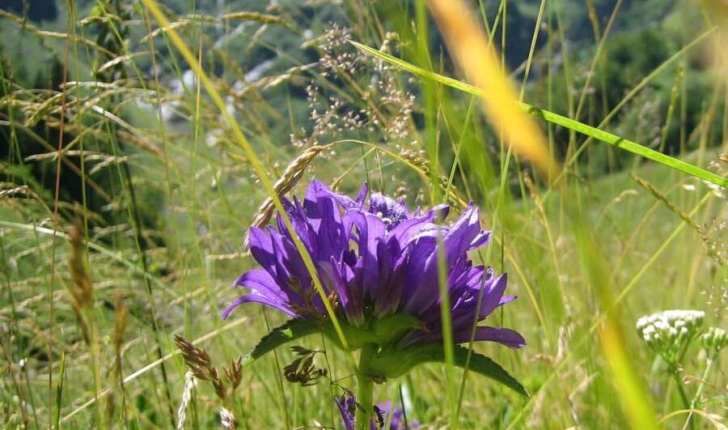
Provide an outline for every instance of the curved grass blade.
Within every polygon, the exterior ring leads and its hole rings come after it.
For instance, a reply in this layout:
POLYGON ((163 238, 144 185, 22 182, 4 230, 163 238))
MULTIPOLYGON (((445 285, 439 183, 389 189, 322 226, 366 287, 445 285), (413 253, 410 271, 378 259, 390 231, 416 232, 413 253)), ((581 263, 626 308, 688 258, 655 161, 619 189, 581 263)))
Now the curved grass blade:
MULTIPOLYGON (((521 108, 533 115, 539 117, 548 122, 559 125, 589 137, 612 145, 687 174, 723 187, 728 188, 728 180, 716 174, 673 157, 666 155, 635 142, 585 124, 561 115, 524 103, 520 103, 521 108)), ((447 86, 474 95, 480 95, 484 92, 472 85, 432 72, 423 69, 417 66, 370 47, 351 41, 353 45, 364 52, 383 60, 403 70, 407 71, 423 78, 430 79, 447 86)))

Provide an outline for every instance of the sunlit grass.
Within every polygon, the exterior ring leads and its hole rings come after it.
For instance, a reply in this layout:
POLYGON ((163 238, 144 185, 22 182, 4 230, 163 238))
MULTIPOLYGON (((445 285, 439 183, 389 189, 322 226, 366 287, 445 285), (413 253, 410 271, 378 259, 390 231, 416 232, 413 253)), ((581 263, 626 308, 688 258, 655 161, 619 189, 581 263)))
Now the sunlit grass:
MULTIPOLYGON (((287 166, 312 143, 336 143, 314 157, 289 195, 300 196, 310 178, 334 181, 350 196, 367 179, 372 188, 403 196, 412 205, 430 206, 433 193, 459 210, 471 199, 482 208, 484 225, 494 228, 494 243, 473 257, 509 274, 509 290, 520 298, 488 324, 516 328, 530 344, 517 353, 494 345, 475 345, 524 383, 532 396, 525 400, 473 373, 454 370, 452 383, 438 364, 419 367, 411 375, 375 389, 375 399, 405 403, 407 415, 429 428, 642 428, 652 419, 672 429, 686 424, 674 384, 659 375, 660 365, 634 332, 634 322, 643 314, 671 308, 704 309, 711 325, 725 327, 725 266, 705 249, 725 241, 725 230, 716 228, 726 214, 726 202, 698 178, 725 185, 725 179, 708 165, 723 151, 707 142, 726 141, 707 126, 724 118, 709 109, 726 103, 724 82, 705 105, 706 125, 684 138, 691 150, 667 156, 646 143, 612 133, 637 93, 663 77, 680 84, 674 65, 686 61, 700 43, 715 33, 713 23, 702 23, 683 48, 638 81, 612 112, 600 116, 577 68, 562 76, 550 66, 530 75, 534 83, 552 82, 548 97, 559 98, 554 80, 577 90, 570 113, 536 104, 535 91, 527 82, 503 97, 541 108, 505 112, 503 122, 491 118, 501 105, 495 100, 480 112, 477 98, 487 93, 492 78, 473 87, 447 77, 474 79, 478 68, 448 69, 433 46, 430 59, 418 58, 415 35, 399 21, 416 20, 415 9, 379 9, 364 2, 346 1, 336 17, 351 29, 350 42, 330 51, 341 66, 351 57, 355 72, 309 66, 310 57, 296 56, 304 42, 318 59, 328 53, 325 40, 308 43, 302 34, 322 35, 330 27, 295 4, 247 15, 200 16, 199 5, 185 3, 183 15, 167 9, 152 13, 154 1, 137 5, 126 20, 135 41, 104 58, 117 34, 97 42, 99 27, 79 23, 89 11, 76 9, 72 27, 47 29, 2 12, 0 30, 26 41, 32 52, 55 52, 62 61, 68 47, 66 71, 75 84, 47 90, 19 86, 18 71, 0 67, 0 84, 7 94, 0 106, 13 106, 12 116, 0 116, 1 127, 15 131, 7 145, 18 146, 18 134, 32 128, 29 118, 45 120, 55 131, 63 108, 67 132, 83 138, 67 145, 61 163, 74 166, 93 180, 83 191, 89 196, 100 190, 108 194, 97 214, 58 201, 27 172, 16 168, 0 186, 0 229, 2 357, 1 425, 25 422, 31 428, 103 426, 97 416, 102 413, 108 427, 171 428, 175 423, 187 371, 172 342, 177 333, 205 348, 218 367, 249 351, 261 336, 286 318, 250 305, 223 322, 219 312, 240 293, 229 286, 253 261, 242 246, 246 231, 287 166), (85 343, 68 295, 68 229, 78 217, 85 222, 88 263, 96 300, 92 315, 102 343, 98 355, 85 343), (362 109, 379 123, 316 134, 305 93, 310 82, 324 95, 316 106, 320 115, 335 97, 346 105, 328 122, 362 109), (525 158, 507 163, 502 143, 539 144, 535 160, 559 157, 567 168, 558 189, 540 181, 525 158), (583 165, 607 141, 612 155, 630 151, 625 170, 591 174, 583 165), (239 63, 263 48, 283 51, 260 79, 232 88, 254 66, 243 70, 239 63), (120 296, 129 312, 119 352, 112 346, 120 296), (117 57, 124 75, 94 76, 94 62, 107 63, 117 57), (117 351, 121 357, 121 381, 109 377, 117 351), (151 213, 160 223, 137 229, 136 220, 151 213), (96 390, 90 369, 95 361, 101 366, 102 382, 96 390), (287 34, 301 38, 295 48, 276 46, 287 34), (456 392, 462 379, 462 393, 454 398, 457 420, 444 394, 456 392), (409 113, 399 112, 408 92, 417 95, 409 113), (394 103, 379 96, 389 88, 369 86, 387 80, 394 103), (632 415, 646 403, 656 416, 632 415), (558 153, 563 135, 571 140, 567 154, 558 153), (171 20, 171 30, 159 31, 162 14, 171 20), (630 172, 655 187, 654 194, 630 176, 630 172), (222 73, 210 66, 213 56, 224 65, 222 73), (105 171, 114 184, 97 185, 105 171), (531 130, 537 138, 507 134, 531 130), (387 37, 385 29, 398 31, 400 39, 387 37), (53 220, 54 205, 61 213, 56 227, 53 220), (604 320, 615 307, 620 318, 604 320), (84 151, 83 164, 71 151, 84 151), (426 84, 429 102, 420 97, 426 84), (638 396, 624 403, 624 393, 638 396), (113 209, 113 218, 98 222, 113 209), (128 179, 122 163, 131 167, 128 179)), ((248 367, 230 408, 240 428, 340 427, 332 397, 355 385, 350 357, 330 349, 326 360, 316 361, 330 376, 309 388, 287 383, 280 372, 293 356, 284 348, 248 367)), ((219 421, 220 404, 210 385, 200 380, 187 411, 186 428, 211 428, 219 421)), ((716 371, 692 420, 700 428, 712 428, 711 419, 724 412, 726 375, 716 371)), ((504 12, 515 5, 505 2, 477 4, 499 48, 509 48, 504 12)), ((561 49, 564 35, 549 28, 546 48, 532 44, 522 59, 539 64, 549 49, 561 49)), ((48 164, 56 162, 57 137, 44 129, 36 132, 48 164)), ((538 11, 550 26, 564 17, 557 1, 538 11)), ((676 90, 672 121, 687 133, 680 92, 676 90)), ((703 357, 699 355, 684 372, 687 379, 702 377, 703 357)), ((300 343, 311 348, 327 348, 323 337, 311 336, 300 343)), ((0 174, 11 172, 10 160, 2 160, 0 174)), ((543 161, 543 171, 554 171, 554 161, 543 161)), ((564 66, 577 64, 565 51, 564 66)), ((656 125, 667 136, 667 119, 656 125)), ((585 62, 599 69, 598 56, 585 62)), ((474 61, 477 50, 462 56, 474 61)))

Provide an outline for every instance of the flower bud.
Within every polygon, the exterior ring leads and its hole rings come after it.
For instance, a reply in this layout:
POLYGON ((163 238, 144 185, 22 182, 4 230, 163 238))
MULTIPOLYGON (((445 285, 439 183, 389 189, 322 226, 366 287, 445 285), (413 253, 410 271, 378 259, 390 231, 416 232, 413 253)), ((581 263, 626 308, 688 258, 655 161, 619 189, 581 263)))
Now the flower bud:
POLYGON ((707 350, 712 352, 717 355, 724 346, 728 345, 728 335, 724 329, 713 327, 711 327, 707 332, 701 336, 701 340, 703 347, 707 350))

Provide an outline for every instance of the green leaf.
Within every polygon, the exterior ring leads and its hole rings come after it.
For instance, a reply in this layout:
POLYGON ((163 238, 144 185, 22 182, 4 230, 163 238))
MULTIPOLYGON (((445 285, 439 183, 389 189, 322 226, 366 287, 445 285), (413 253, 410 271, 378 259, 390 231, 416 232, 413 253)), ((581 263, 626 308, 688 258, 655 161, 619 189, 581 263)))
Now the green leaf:
POLYGON ((259 358, 278 347, 297 339, 304 337, 308 335, 322 332, 326 325, 330 325, 330 322, 311 318, 295 318, 274 329, 262 339, 244 359, 242 363, 244 367, 249 365, 259 358))
POLYGON ((524 386, 497 363, 488 357, 469 350, 466 348, 458 346, 455 350, 455 365, 462 368, 467 368, 474 372, 490 378, 512 389, 525 397, 530 397, 524 386), (470 355, 468 363, 468 353, 470 355))
MULTIPOLYGON (((445 363, 443 344, 436 344, 415 345, 402 349, 384 349, 380 351, 367 367, 375 378, 395 378, 404 374, 416 366, 421 364, 434 362, 445 363)), ((529 395, 526 389, 500 365, 488 357, 474 352, 460 346, 456 346, 454 352, 454 365, 463 368, 467 367, 469 370, 492 379, 512 389, 522 395, 528 397, 529 395)))
MULTIPOLYGON (((684 173, 724 187, 728 188, 728 180, 718 175, 678 159, 669 156, 637 143, 558 114, 523 103, 519 103, 523 109, 535 116, 539 117, 548 122, 559 125, 608 144, 657 162, 665 166, 675 169, 684 173)), ((481 92, 478 88, 466 83, 426 70, 368 46, 351 41, 354 46, 364 52, 394 65, 399 68, 424 78, 429 79, 447 86, 473 95, 480 96, 481 92)))

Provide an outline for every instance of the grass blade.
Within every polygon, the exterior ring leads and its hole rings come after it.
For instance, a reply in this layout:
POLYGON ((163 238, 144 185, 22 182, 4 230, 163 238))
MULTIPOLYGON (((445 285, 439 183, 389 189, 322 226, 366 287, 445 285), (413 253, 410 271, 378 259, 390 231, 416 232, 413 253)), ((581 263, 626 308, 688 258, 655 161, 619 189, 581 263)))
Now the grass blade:
MULTIPOLYGON (((669 167, 691 176, 728 188, 728 180, 720 176, 699 167, 659 152, 640 144, 547 110, 524 103, 520 103, 521 108, 533 115, 553 124, 559 125, 584 135, 654 161, 665 166, 669 167)), ((418 67, 412 64, 370 47, 354 42, 350 42, 356 47, 362 51, 381 59, 400 68, 423 78, 430 79, 447 86, 474 95, 482 95, 486 91, 474 86, 418 67)))

